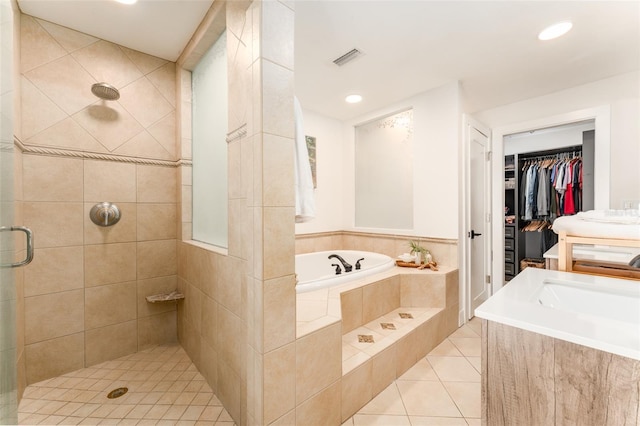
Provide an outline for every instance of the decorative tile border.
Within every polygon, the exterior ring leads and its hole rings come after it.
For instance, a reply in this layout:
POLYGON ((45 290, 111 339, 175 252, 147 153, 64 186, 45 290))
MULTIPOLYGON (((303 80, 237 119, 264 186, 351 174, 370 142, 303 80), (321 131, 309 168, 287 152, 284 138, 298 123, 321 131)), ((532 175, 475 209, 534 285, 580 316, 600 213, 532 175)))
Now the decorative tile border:
POLYGON ((24 153, 52 156, 78 158, 120 162, 148 165, 154 165, 168 167, 177 167, 183 165, 192 166, 192 160, 181 159, 174 161, 150 159, 109 154, 96 153, 92 152, 67 150, 30 145, 26 145, 16 137, 14 137, 14 145, 24 153))

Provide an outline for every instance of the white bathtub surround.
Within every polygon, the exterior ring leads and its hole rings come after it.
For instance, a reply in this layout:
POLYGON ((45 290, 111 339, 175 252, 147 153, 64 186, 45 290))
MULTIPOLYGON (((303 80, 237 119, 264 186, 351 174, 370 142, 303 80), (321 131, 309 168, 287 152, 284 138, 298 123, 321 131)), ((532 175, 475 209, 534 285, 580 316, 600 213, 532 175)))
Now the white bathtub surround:
POLYGON ((395 266, 394 260, 388 256, 378 253, 350 250, 334 250, 296 255, 296 273, 298 281, 296 288, 297 293, 312 291, 335 286, 391 269, 395 266), (347 272, 345 266, 338 258, 328 258, 332 255, 340 256, 352 268, 347 272), (341 273, 336 274, 336 266, 331 266, 335 264, 341 273))
POLYGON ((496 294, 475 310, 475 315, 481 318, 622 356, 640 361, 640 285, 635 281, 533 268, 527 268, 496 294))

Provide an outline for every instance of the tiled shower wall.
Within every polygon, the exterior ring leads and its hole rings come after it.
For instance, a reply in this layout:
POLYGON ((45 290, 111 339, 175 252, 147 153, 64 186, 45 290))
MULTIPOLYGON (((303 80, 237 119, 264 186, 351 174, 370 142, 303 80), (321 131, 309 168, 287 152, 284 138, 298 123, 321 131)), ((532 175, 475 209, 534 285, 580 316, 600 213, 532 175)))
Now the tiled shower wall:
POLYGON ((174 303, 151 305, 144 300, 146 295, 173 290, 177 287, 176 242, 177 231, 175 113, 175 64, 22 14, 20 25, 20 108, 17 114, 16 133, 22 145, 22 161, 17 161, 16 182, 22 182, 20 210, 24 224, 35 232, 35 257, 33 263, 24 268, 24 306, 18 317, 20 339, 24 340, 24 364, 27 383, 32 383, 66 372, 132 353, 147 346, 176 339, 176 307, 174 303), (115 202, 121 210, 122 219, 112 227, 99 227, 90 221, 88 214, 93 204, 104 201, 115 202), (99 100, 90 92, 91 84, 101 81, 109 82, 120 90, 121 99, 110 102, 99 100))

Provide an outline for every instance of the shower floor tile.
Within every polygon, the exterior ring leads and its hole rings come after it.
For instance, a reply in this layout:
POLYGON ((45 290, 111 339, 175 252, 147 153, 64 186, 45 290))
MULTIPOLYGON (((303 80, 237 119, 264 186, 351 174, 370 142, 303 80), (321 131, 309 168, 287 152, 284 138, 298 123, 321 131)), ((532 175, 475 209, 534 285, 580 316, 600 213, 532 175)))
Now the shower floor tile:
POLYGON ((233 426, 234 422, 179 344, 156 347, 97 365, 72 372, 27 386, 18 410, 19 425, 52 424, 66 425, 107 424, 134 425, 202 425, 233 426), (107 393, 121 387, 129 388, 125 394, 115 399, 108 399, 107 393))

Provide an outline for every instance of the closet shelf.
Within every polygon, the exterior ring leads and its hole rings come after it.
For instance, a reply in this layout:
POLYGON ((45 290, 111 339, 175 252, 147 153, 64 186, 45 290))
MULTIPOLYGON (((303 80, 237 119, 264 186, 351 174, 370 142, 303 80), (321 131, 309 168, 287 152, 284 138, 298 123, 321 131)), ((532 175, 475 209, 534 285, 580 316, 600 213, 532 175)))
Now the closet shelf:
POLYGON ((154 295, 146 296, 147 302, 152 303, 172 301, 180 300, 185 298, 185 296, 176 290, 169 293, 163 293, 154 295))

